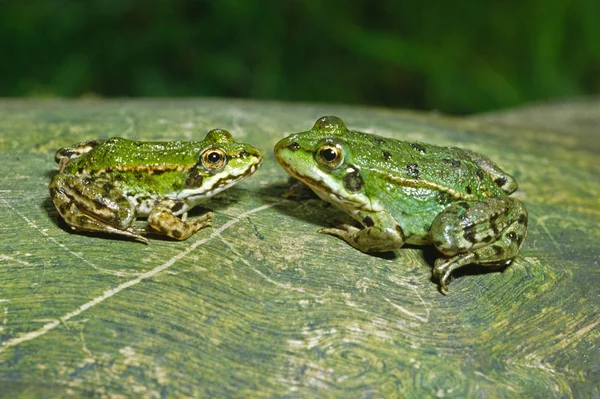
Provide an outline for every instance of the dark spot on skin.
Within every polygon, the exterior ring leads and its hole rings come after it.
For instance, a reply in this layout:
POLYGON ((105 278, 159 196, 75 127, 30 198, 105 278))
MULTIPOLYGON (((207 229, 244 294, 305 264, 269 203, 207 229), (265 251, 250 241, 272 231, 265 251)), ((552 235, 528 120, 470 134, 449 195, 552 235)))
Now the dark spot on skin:
POLYGON ((481 241, 485 243, 490 243, 493 239, 493 237, 491 236, 487 236, 481 239, 481 241))
POLYGON ((481 179, 485 178, 484 177, 484 173, 481 169, 477 169, 476 172, 477 176, 481 179))
POLYGON ((505 185, 507 181, 506 177, 502 176, 497 178, 494 181, 497 185, 501 187, 505 185))
POLYGON ((140 142, 134 142, 134 145, 138 147, 140 147, 142 143, 140 142))
POLYGON ((351 166, 352 172, 346 174, 343 179, 344 186, 348 191, 355 192, 359 191, 363 186, 364 182, 358 170, 352 167, 351 166))
POLYGON ((83 166, 80 166, 77 171, 79 172, 77 173, 81 173, 80 174, 84 172, 84 170, 85 170, 83 166))
POLYGON ((462 165, 461 164, 460 160, 447 159, 443 159, 443 162, 447 164, 452 168, 458 168, 462 165))
POLYGON ((183 207, 184 203, 182 202, 177 202, 171 209, 172 212, 175 213, 179 212, 183 207))
POLYGON ((107 197, 111 196, 111 192, 115 187, 113 184, 107 183, 102 186, 103 195, 107 197))
POLYGON ((470 185, 468 185, 467 184, 466 189, 467 194, 472 194, 472 189, 470 185))
POLYGON ((392 158, 392 155, 387 151, 382 151, 382 155, 385 160, 388 161, 392 158))
POLYGON ((406 165, 406 170, 409 176, 414 179, 418 179, 419 177, 419 166, 416 164, 412 163, 406 165))
POLYGON ((417 143, 410 143, 410 147, 414 150, 424 154, 426 152, 425 148, 421 145, 417 143))
POLYGON ((470 206, 467 202, 461 201, 463 202, 458 202, 456 205, 466 210, 470 208, 470 206))
POLYGON ((362 221, 363 224, 367 227, 372 227, 374 226, 374 222, 372 218, 370 216, 366 216, 362 221))
POLYGON ((527 223, 527 216, 524 214, 522 214, 517 221, 518 223, 522 225, 526 225, 527 223))
POLYGON ((182 234, 181 231, 177 230, 172 230, 174 231, 171 231, 172 236, 177 239, 181 238, 182 234))
POLYGON ((480 255, 476 252, 473 253, 474 261, 478 261, 480 259, 480 255))
POLYGON ((156 169, 152 171, 155 176, 158 176, 163 174, 168 171, 167 170, 156 169))
POLYGON ((470 228, 466 228, 464 232, 464 236, 466 240, 467 240, 473 244, 475 244, 477 241, 475 237, 475 230, 473 227, 475 226, 470 226, 470 228))
POLYGON ((203 178, 198 169, 195 165, 190 171, 188 177, 186 178, 185 185, 186 188, 196 188, 201 186, 203 181, 203 178))
POLYGON ((146 173, 147 172, 138 171, 134 171, 133 174, 136 180, 143 180, 144 177, 145 179, 146 173))
POLYGON ((501 255, 504 251, 504 250, 501 246, 495 245, 493 245, 492 248, 493 249, 496 256, 497 256, 501 255))
POLYGON ((512 241, 516 241, 517 237, 517 234, 514 232, 510 232, 507 234, 507 238, 512 241))
POLYGON ((374 142, 380 145, 385 145, 387 144, 386 140, 380 137, 376 136, 372 136, 374 142))
POLYGON ((292 142, 288 147, 290 150, 295 151, 299 149, 300 149, 300 145, 296 142, 292 142))
POLYGON ((489 222, 494 234, 497 235, 500 231, 500 230, 497 224, 497 219, 499 216, 499 214, 495 214, 490 217, 489 222))

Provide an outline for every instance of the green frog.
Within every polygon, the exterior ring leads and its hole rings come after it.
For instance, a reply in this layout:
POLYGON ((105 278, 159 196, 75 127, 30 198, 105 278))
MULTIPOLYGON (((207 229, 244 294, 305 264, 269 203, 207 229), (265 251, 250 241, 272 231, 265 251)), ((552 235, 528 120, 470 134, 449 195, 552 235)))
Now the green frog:
POLYGON ((187 212, 202 201, 232 186, 237 182, 255 172, 262 162, 262 154, 250 145, 235 142, 228 131, 220 129, 210 130, 203 141, 141 142, 116 137, 105 140, 91 140, 57 150, 55 157, 60 169, 50 183, 50 195, 61 216, 73 230, 80 231, 114 233, 148 243, 144 235, 151 234, 163 235, 179 240, 185 240, 201 229, 212 224, 212 213, 206 213, 198 218, 187 220, 187 212), (138 228, 132 224, 139 217, 147 217, 148 226, 138 228))
POLYGON ((340 118, 333 116, 319 118, 311 130, 291 135, 277 143, 274 150, 276 159, 288 174, 309 186, 320 198, 339 207, 357 221, 358 226, 337 222, 335 226, 318 231, 338 237, 363 252, 379 252, 396 250, 405 244, 424 245, 433 244, 442 254, 434 263, 433 276, 439 283, 442 292, 446 292, 452 272, 462 266, 469 264, 488 266, 507 266, 516 257, 526 236, 528 216, 524 205, 518 200, 508 196, 517 189, 516 181, 486 157, 465 149, 438 146, 419 142, 401 141, 348 129, 340 118))

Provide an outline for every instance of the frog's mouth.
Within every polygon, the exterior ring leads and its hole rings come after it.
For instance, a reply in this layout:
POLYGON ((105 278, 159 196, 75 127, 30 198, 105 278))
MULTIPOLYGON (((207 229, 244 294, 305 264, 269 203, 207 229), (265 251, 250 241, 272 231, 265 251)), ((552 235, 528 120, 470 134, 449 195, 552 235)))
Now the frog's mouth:
POLYGON ((314 178, 310 176, 304 175, 298 172, 291 167, 283 158, 277 157, 277 160, 286 172, 294 178, 304 183, 314 190, 319 191, 325 194, 329 194, 331 191, 324 183, 323 181, 314 178))
POLYGON ((189 202, 197 202, 215 195, 231 187, 241 180, 251 175, 261 166, 263 159, 261 158, 254 158, 254 162, 253 162, 243 169, 226 170, 211 176, 212 183, 208 185, 208 181, 206 179, 201 187, 193 189, 185 189, 178 193, 177 198, 179 199, 183 199, 189 202))
POLYGON ((315 177, 302 174, 297 171, 292 169, 286 161, 280 157, 276 158, 285 171, 294 178, 306 184, 322 199, 327 202, 329 202, 341 207, 351 213, 362 211, 369 212, 378 210, 364 195, 355 193, 351 194, 344 191, 338 192, 333 191, 327 184, 326 182, 315 177))

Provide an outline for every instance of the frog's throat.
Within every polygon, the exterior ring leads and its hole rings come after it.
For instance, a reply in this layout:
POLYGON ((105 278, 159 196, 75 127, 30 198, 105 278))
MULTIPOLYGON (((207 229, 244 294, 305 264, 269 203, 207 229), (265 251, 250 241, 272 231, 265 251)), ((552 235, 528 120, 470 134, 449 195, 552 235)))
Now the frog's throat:
POLYGON ((319 197, 325 201, 330 202, 346 210, 353 215, 359 212, 375 212, 383 210, 379 204, 372 202, 365 194, 355 193, 349 194, 343 190, 341 193, 334 192, 330 187, 338 185, 328 174, 322 174, 315 176, 310 176, 302 174, 292 169, 281 158, 279 161, 287 172, 293 177, 308 185, 319 197))
POLYGON ((259 168, 262 163, 262 159, 254 158, 256 159, 245 168, 226 169, 209 177, 204 178, 201 187, 190 189, 183 189, 176 195, 175 199, 182 199, 191 202, 195 202, 205 198, 211 197, 229 188, 241 180, 255 172, 259 168))

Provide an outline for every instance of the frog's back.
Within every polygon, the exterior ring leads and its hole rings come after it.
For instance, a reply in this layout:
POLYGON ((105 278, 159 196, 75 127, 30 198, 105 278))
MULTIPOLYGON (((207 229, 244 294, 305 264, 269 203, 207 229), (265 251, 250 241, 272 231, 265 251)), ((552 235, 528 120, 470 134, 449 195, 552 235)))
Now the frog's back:
POLYGON ((361 149, 352 154, 353 159, 361 168, 363 173, 372 174, 374 178, 366 180, 383 182, 401 188, 397 193, 397 197, 403 195, 403 188, 407 197, 413 197, 416 189, 422 195, 428 192, 438 202, 473 201, 489 197, 504 197, 505 193, 490 174, 479 165, 473 157, 473 153, 454 147, 443 147, 425 143, 396 140, 360 132, 348 131, 344 138, 349 143, 349 147, 361 149), (367 139, 370 145, 364 144, 367 139))
POLYGON ((190 167, 196 163, 199 151, 197 147, 185 142, 174 141, 170 142, 148 142, 134 141, 122 138, 115 137, 105 141, 80 157, 73 160, 65 170, 72 173, 80 173, 84 171, 93 174, 102 171, 133 169, 146 166, 163 166, 167 169, 171 167, 175 168, 184 165, 190 165, 190 167))

